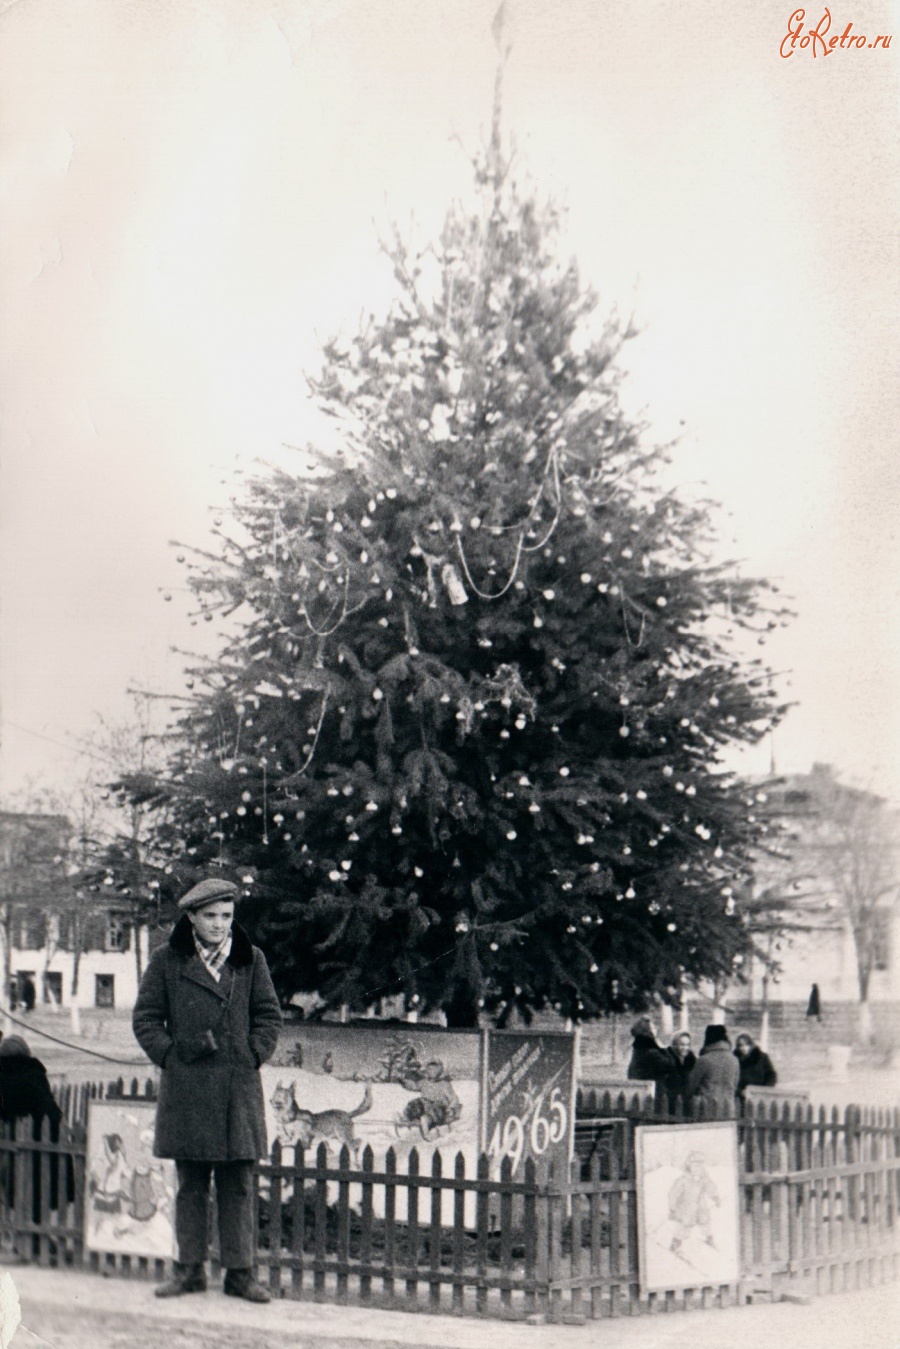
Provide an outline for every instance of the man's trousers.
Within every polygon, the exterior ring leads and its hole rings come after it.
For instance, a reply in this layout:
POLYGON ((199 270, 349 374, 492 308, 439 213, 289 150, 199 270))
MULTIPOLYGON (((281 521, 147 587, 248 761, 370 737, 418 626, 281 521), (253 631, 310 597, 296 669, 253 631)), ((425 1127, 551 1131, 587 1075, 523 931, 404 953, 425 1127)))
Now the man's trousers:
POLYGON ((175 1205, 175 1224, 179 1263, 185 1266, 204 1264, 208 1254, 210 1227, 210 1180, 214 1173, 215 1179, 221 1266, 229 1270, 248 1270, 253 1266, 254 1246, 252 1177, 255 1163, 250 1161, 214 1162, 176 1161, 178 1188, 175 1205))

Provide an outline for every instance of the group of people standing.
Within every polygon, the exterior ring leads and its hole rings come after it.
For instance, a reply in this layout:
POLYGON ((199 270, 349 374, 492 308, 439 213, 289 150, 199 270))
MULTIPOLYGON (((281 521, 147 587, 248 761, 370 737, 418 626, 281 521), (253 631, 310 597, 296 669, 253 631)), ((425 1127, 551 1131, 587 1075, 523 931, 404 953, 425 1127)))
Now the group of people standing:
POLYGON ((743 1100, 747 1086, 776 1086, 777 1074, 770 1058, 745 1031, 737 1036, 733 1052, 726 1027, 720 1023, 707 1025, 699 1056, 693 1053, 689 1031, 682 1031, 676 1034, 667 1048, 659 1045, 655 1026, 649 1017, 638 1018, 631 1029, 633 1044, 628 1070, 629 1080, 653 1080, 656 1084, 657 1098, 663 1100, 671 1110, 678 1104, 699 1101, 721 1113, 732 1113, 736 1099, 743 1100))

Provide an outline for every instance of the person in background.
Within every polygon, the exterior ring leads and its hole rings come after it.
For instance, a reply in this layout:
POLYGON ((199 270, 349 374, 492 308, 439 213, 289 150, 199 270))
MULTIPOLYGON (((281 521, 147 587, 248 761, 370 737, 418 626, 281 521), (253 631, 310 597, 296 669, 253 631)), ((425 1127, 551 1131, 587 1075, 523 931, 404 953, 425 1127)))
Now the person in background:
POLYGON ((731 1046, 725 1025, 711 1024, 706 1027, 703 1046, 688 1079, 688 1100, 702 1102, 708 1112, 714 1112, 717 1116, 727 1118, 733 1117, 735 1112, 735 1094, 737 1089, 739 1074, 738 1062, 731 1050, 731 1046))
POLYGON ((691 1037, 687 1031, 681 1031, 674 1036, 669 1047, 664 1051, 670 1062, 669 1071, 662 1080, 662 1085, 669 1110, 674 1109, 677 1101, 687 1099, 690 1074, 696 1062, 696 1057, 691 1048, 691 1037))
POLYGON ((627 1071, 628 1080, 651 1080, 658 1083, 664 1079, 671 1067, 671 1060, 667 1052, 657 1043, 655 1027, 649 1017, 642 1016, 631 1026, 631 1034, 633 1038, 632 1052, 627 1071))
POLYGON ((22 992, 22 1000, 23 1008, 26 1013, 31 1013, 34 1009, 36 1001, 36 993, 35 986, 32 980, 26 977, 24 981, 22 992))
POLYGON ((174 1212, 178 1255, 173 1278, 159 1285, 155 1295, 165 1297, 205 1291, 210 1219, 210 1183, 215 1174, 221 1264, 225 1267, 224 1293, 258 1303, 269 1302, 269 1294, 253 1277, 255 1226, 253 1218, 253 1170, 267 1147, 260 1065, 273 1055, 283 1019, 265 956, 233 920, 238 887, 216 876, 193 886, 178 903, 182 914, 167 943, 153 955, 142 980, 132 1018, 134 1033, 143 1050, 161 1069, 154 1147, 155 1156, 175 1159, 178 1187, 174 1212))
POLYGON ((811 990, 806 1013, 807 1019, 814 1019, 820 1023, 822 1018, 821 1013, 821 1001, 819 987, 817 983, 813 983, 811 990))
POLYGON ((744 1031, 736 1039, 734 1052, 739 1064, 739 1077, 736 1095, 743 1101, 745 1091, 748 1086, 765 1087, 774 1087, 777 1083, 777 1074, 770 1058, 762 1049, 757 1046, 750 1035, 744 1031))
POLYGON ((33 1055, 25 1039, 17 1035, 10 1035, 0 1040, 0 1120, 6 1123, 27 1117, 32 1119, 35 1131, 35 1137, 39 1137, 44 1118, 50 1118, 52 1128, 57 1128, 62 1118, 62 1112, 53 1095, 43 1063, 33 1055))
MULTIPOLYGON (((50 1121, 49 1139, 53 1144, 59 1141, 62 1112, 53 1094, 43 1062, 33 1056, 25 1038, 11 1034, 0 1041, 0 1121, 7 1125, 30 1118, 32 1140, 40 1140, 45 1119, 50 1121)), ((36 1224, 40 1219, 42 1187, 41 1182, 41 1153, 36 1148, 32 1154, 32 1219, 36 1224)), ((59 1168, 51 1159, 49 1205, 52 1210, 59 1209, 59 1168)), ((67 1203, 73 1203, 75 1198, 74 1165, 72 1157, 67 1155, 65 1161, 67 1203)), ((14 1201, 14 1173, 11 1165, 4 1179, 9 1205, 14 1201)))

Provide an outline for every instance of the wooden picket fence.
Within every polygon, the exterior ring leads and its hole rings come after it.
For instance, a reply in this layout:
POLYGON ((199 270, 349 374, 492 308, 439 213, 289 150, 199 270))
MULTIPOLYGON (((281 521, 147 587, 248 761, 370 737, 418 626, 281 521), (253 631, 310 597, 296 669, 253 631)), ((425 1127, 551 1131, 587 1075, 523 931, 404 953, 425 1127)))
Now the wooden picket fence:
POLYGON ((155 1101, 157 1094, 157 1080, 149 1077, 142 1082, 136 1077, 127 1082, 122 1078, 106 1082, 99 1081, 69 1082, 62 1076, 55 1078, 51 1076, 49 1080, 55 1097, 62 1111, 63 1117, 69 1125, 77 1124, 86 1125, 89 1103, 94 1100, 117 1099, 141 1099, 155 1101))
MULTIPOLYGON (((368 1147, 357 1157, 345 1146, 337 1156, 321 1144, 314 1155, 276 1145, 255 1172, 259 1274, 276 1296, 516 1318, 536 1313, 565 1320, 734 1304, 749 1297, 771 1297, 792 1286, 823 1294, 896 1278, 900 1256, 900 1111, 847 1108, 844 1112, 764 1102, 749 1103, 737 1123, 740 1164, 741 1275, 736 1283, 642 1294, 639 1284, 634 1126, 686 1121, 685 1115, 663 1115, 647 1096, 582 1092, 575 1160, 560 1171, 527 1160, 514 1175, 509 1158, 498 1170, 482 1155, 473 1169, 464 1157, 412 1151, 400 1160, 392 1148, 378 1160, 368 1147)), ((0 1132, 0 1179, 6 1179, 0 1197, 0 1244, 43 1264, 76 1264, 134 1276, 159 1277, 165 1262, 92 1255, 84 1251, 85 1119, 90 1099, 152 1099, 153 1085, 118 1082, 94 1093, 81 1087, 64 1103, 68 1124, 55 1144, 46 1125, 38 1140, 27 1130, 0 1132)))
POLYGON ((83 1255, 84 1195, 86 1132, 83 1125, 63 1126, 58 1131, 51 1129, 49 1120, 45 1119, 39 1134, 35 1135, 30 1118, 8 1125, 0 1125, 0 1254, 33 1260, 43 1265, 80 1263, 83 1255))

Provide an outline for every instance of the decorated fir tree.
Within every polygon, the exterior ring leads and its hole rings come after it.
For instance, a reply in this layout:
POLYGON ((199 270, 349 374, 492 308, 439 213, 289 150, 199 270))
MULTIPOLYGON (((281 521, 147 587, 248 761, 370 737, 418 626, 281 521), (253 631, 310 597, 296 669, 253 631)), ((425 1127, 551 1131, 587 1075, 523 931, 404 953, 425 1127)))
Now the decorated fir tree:
POLYGON ((475 166, 480 210, 451 209, 439 241, 421 252, 391 247, 397 296, 387 316, 326 349, 314 396, 337 423, 343 452, 300 454, 296 475, 277 470, 258 476, 219 533, 220 551, 189 556, 190 581, 206 617, 233 616, 219 659, 195 666, 180 750, 164 777, 140 784, 141 799, 165 804, 172 874, 215 861, 234 869, 253 898, 248 911, 284 994, 314 989, 330 1004, 362 1009, 391 994, 422 1010, 441 1006, 454 1026, 549 1006, 577 1019, 675 994, 684 981, 726 973, 747 943, 733 897, 744 884, 759 826, 720 760, 723 749, 765 735, 781 713, 762 662, 740 659, 735 638, 750 630, 758 640, 783 617, 766 606, 766 587, 710 560, 712 537, 707 508, 685 503, 660 483, 665 455, 622 413, 616 360, 628 332, 597 319, 595 297, 560 259, 558 214, 514 183, 495 128, 491 146, 475 166))

